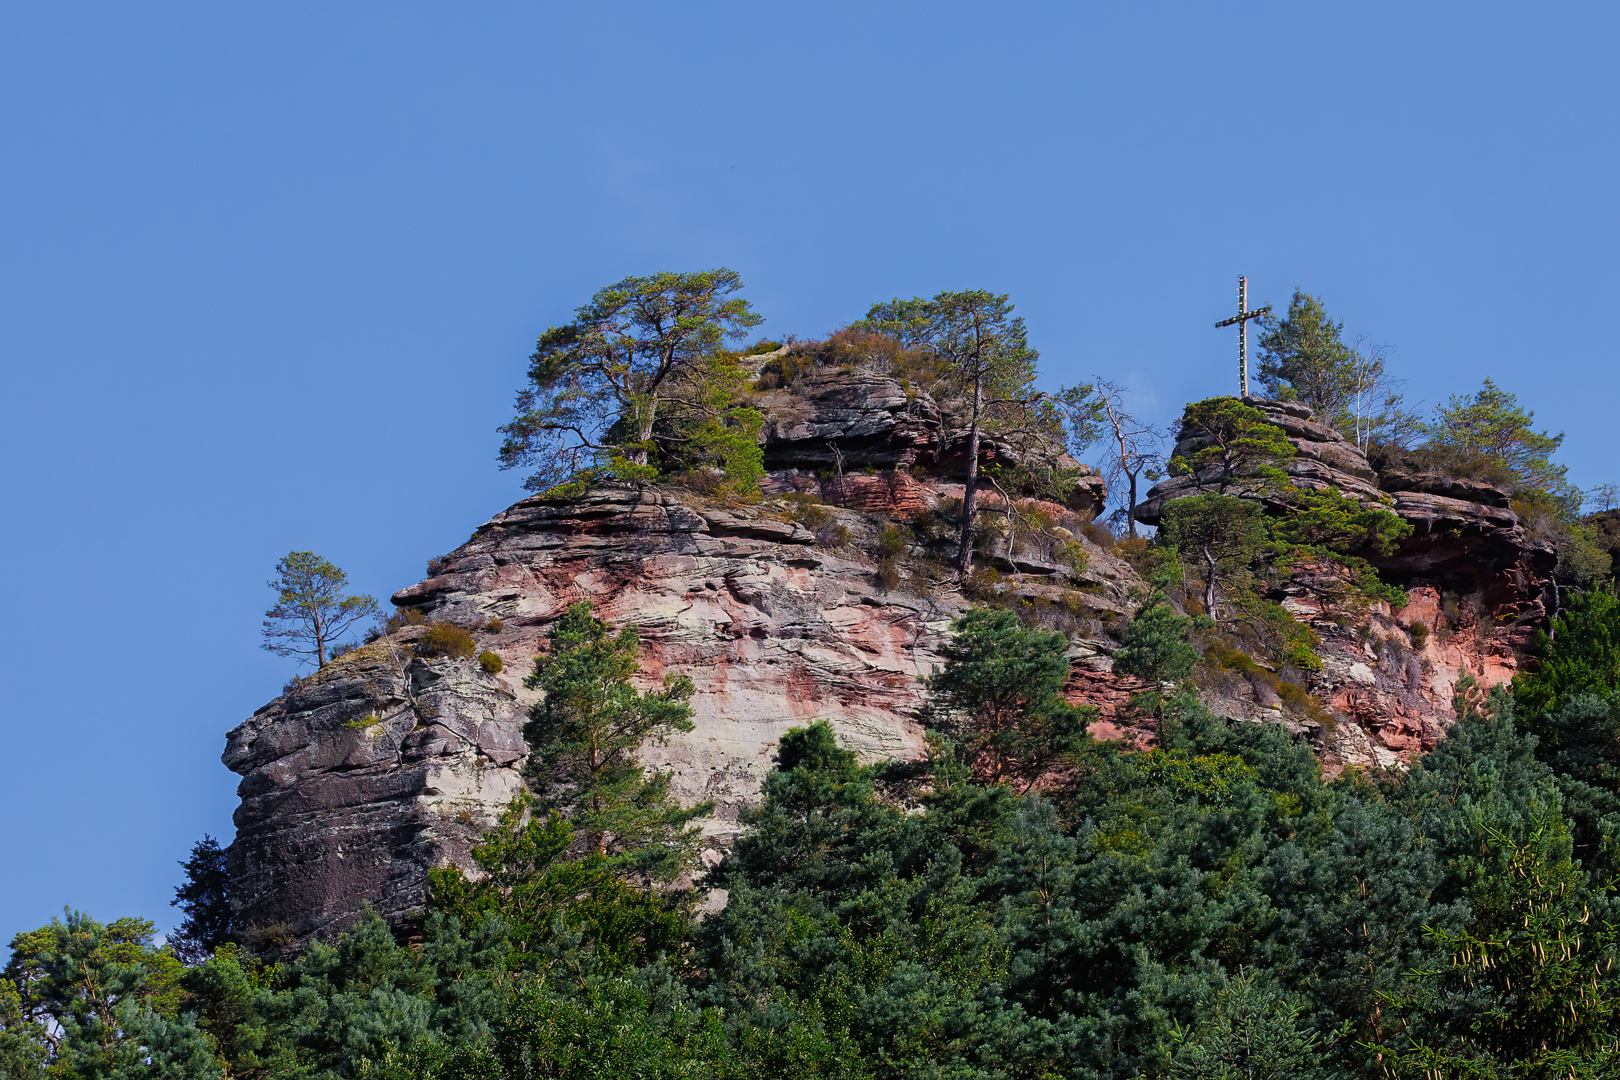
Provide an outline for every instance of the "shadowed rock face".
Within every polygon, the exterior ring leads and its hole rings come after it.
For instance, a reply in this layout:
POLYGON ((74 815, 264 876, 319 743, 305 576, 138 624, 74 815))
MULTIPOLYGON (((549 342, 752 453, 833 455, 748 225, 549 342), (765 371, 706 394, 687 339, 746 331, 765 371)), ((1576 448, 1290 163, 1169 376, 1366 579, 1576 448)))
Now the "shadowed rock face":
MULTIPOLYGON (((801 386, 767 393, 759 404, 768 417, 764 450, 765 464, 780 485, 796 480, 808 491, 807 481, 832 502, 869 509, 923 509, 931 487, 934 497, 952 495, 940 485, 966 478, 967 417, 939 405, 927 392, 882 374, 834 372, 806 376, 801 386), (915 473, 923 475, 927 482, 919 484, 915 473)), ((1105 506, 1105 486, 1097 472, 1049 445, 987 434, 981 438, 981 465, 1000 461, 1020 463, 1034 457, 1056 466, 1083 470, 1080 486, 1070 500, 1070 508, 1098 516, 1105 506)))
POLYGON ((387 640, 351 652, 256 713, 230 733, 223 761, 243 777, 228 864, 241 923, 253 943, 269 946, 352 921, 362 897, 393 919, 420 906, 426 866, 468 862, 468 850, 489 822, 489 810, 510 800, 520 783, 513 767, 523 753, 520 708, 510 687, 463 661, 413 659, 403 640, 387 640))

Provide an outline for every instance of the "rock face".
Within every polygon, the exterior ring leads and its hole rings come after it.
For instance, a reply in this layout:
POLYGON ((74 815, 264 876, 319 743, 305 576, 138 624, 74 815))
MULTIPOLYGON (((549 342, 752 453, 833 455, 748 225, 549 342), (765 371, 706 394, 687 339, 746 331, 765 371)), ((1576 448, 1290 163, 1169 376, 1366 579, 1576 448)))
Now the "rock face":
MULTIPOLYGON (((950 407, 942 407, 926 392, 883 374, 840 372, 808 375, 798 386, 765 394, 756 404, 767 414, 765 464, 778 485, 800 485, 800 490, 824 491, 831 502, 864 509, 913 510, 930 506, 928 499, 953 494, 939 482, 959 481, 966 476, 966 419, 950 407), (931 480, 920 484, 917 473, 931 480)), ((1034 449, 1051 464, 1083 471, 1071 508, 1096 515, 1104 509, 1105 487, 1096 471, 1038 442, 1034 449)), ((1021 462, 1031 456, 1031 447, 989 434, 981 439, 981 462, 987 464, 999 461, 1021 462)))
MULTIPOLYGON (((486 674, 475 661, 419 657, 422 626, 408 626, 329 665, 231 731, 223 760, 244 779, 229 860, 239 924, 262 948, 330 934, 353 920, 366 901, 394 919, 420 906, 429 867, 470 864, 468 848, 521 787, 522 727, 534 695, 521 685, 552 624, 572 602, 590 601, 604 620, 641 627, 643 676, 649 688, 673 672, 694 680, 695 731, 644 751, 646 764, 673 772, 672 790, 687 803, 713 799, 718 809, 706 827, 718 844, 735 832, 739 810, 755 796, 779 739, 789 728, 822 718, 867 759, 919 757, 924 743, 914 716, 950 622, 970 604, 912 539, 912 549, 884 574, 874 553, 879 530, 959 495, 960 432, 944 417, 945 446, 936 469, 933 450, 943 419, 935 405, 881 377, 822 376, 769 415, 767 492, 817 494, 834 505, 814 503, 816 531, 802 525, 804 499, 724 506, 676 487, 602 487, 570 500, 530 497, 492 518, 423 580, 392 597, 401 610, 464 627, 504 662, 501 674, 486 674)), ((1084 520, 1060 505, 1021 500, 1052 523, 1040 542, 1078 544, 1086 566, 1053 561, 1027 539, 990 557, 1021 576, 1011 587, 1079 630, 1074 656, 1105 683, 1113 642, 1106 629, 1127 619, 1139 581, 1128 566, 1075 533, 1084 520)), ((986 457, 1014 454, 1014 447, 989 445, 986 457)), ((991 510, 1006 503, 987 492, 991 510)))
MULTIPOLYGON (((717 848, 734 835, 785 730, 822 718, 867 759, 920 757, 925 744, 915 717, 951 620, 972 604, 938 560, 962 493, 963 427, 948 409, 885 375, 822 371, 755 399, 766 416, 764 501, 724 506, 684 486, 598 487, 572 499, 529 497, 494 517, 393 602, 416 621, 334 661, 232 730, 223 760, 243 778, 229 863, 239 928, 264 951, 341 930, 369 903, 396 921, 420 907, 430 867, 469 864, 469 848, 522 786, 523 724, 535 696, 521 685, 552 624, 572 602, 589 601, 608 622, 641 627, 643 682, 651 688, 672 672, 694 680, 694 731, 643 750, 645 764, 673 772, 672 791, 686 802, 716 802, 707 830, 717 848), (459 624, 505 665, 492 674, 473 661, 427 656, 425 621, 459 624)), ((1295 573, 1275 599, 1321 634, 1323 667, 1308 685, 1318 704, 1306 709, 1270 671, 1202 664, 1198 685, 1211 706, 1233 718, 1279 723, 1316 744, 1329 766, 1397 764, 1434 745, 1451 719, 1451 693, 1466 672, 1488 685, 1512 675, 1514 634, 1533 623, 1550 554, 1527 539, 1500 491, 1419 475, 1377 474, 1351 444, 1295 407, 1257 401, 1300 448, 1288 471, 1300 486, 1332 485, 1363 501, 1388 503, 1419 528, 1385 565, 1407 582, 1408 603, 1393 613, 1380 604, 1354 626, 1321 609, 1310 567, 1295 573)), ((1151 589, 1127 563, 1093 541, 1086 514, 1102 502, 1101 481, 1090 473, 1069 506, 987 490, 974 597, 1014 605, 1029 620, 1071 634, 1071 698, 1098 707, 1094 736, 1150 742, 1125 705, 1144 685, 1111 672, 1118 635, 1151 589)), ((1055 449, 990 440, 984 458, 1071 466, 1055 449)), ((1151 523, 1165 503, 1195 490, 1179 479, 1156 486, 1137 516, 1151 523)))
MULTIPOLYGON (((1316 422, 1307 407, 1251 397, 1242 399, 1284 430, 1297 454, 1281 466, 1295 486, 1309 491, 1332 487, 1366 506, 1384 506, 1413 525, 1413 533, 1389 556, 1366 552, 1369 561, 1395 579, 1418 579, 1452 591, 1484 593, 1492 612, 1529 626, 1545 617, 1544 597, 1557 556, 1549 542, 1528 536, 1509 504, 1509 492, 1494 484, 1391 466, 1380 473, 1360 450, 1332 426, 1316 422)), ((1153 487, 1134 513, 1138 521, 1157 526, 1168 502, 1205 491, 1213 475, 1172 477, 1153 487)), ((1263 501, 1274 512, 1286 510, 1287 500, 1259 483, 1239 481, 1230 492, 1263 501)), ((1176 453, 1190 453, 1204 444, 1195 438, 1179 442, 1176 453)))
MULTIPOLYGON (((1390 554, 1363 553, 1385 579, 1404 585, 1408 600, 1396 610, 1376 602, 1354 626, 1318 603, 1332 569, 1300 567, 1272 598, 1321 635, 1323 669, 1309 676, 1309 690, 1327 709, 1326 719, 1312 731, 1330 765, 1393 766, 1435 746, 1455 718, 1451 696, 1466 675, 1485 688, 1509 680, 1517 669, 1517 650, 1546 614, 1545 601, 1556 557, 1549 543, 1529 536, 1509 506, 1508 491, 1491 484, 1392 467, 1380 472, 1334 428, 1314 421, 1308 409, 1294 404, 1246 398, 1287 434, 1298 455, 1282 467, 1297 487, 1320 490, 1330 486, 1367 506, 1384 506, 1413 525, 1413 533, 1390 554)), ((1228 714, 1287 722, 1264 686, 1239 686, 1248 680, 1233 675, 1224 687, 1205 687, 1228 714)), ((1212 477, 1177 476, 1154 487, 1135 513, 1137 520, 1156 525, 1170 501, 1199 493, 1212 477)), ((1287 500, 1265 486, 1239 481, 1230 492, 1254 498, 1276 513, 1287 509, 1287 500)), ((1182 454, 1200 448, 1199 440, 1186 440, 1176 448, 1182 454)))
POLYGON ((397 917, 420 905, 426 866, 468 862, 468 850, 489 822, 489 810, 510 800, 521 785, 514 766, 526 750, 519 735, 522 714, 511 685, 465 662, 413 658, 405 641, 383 641, 351 652, 262 709, 230 733, 223 761, 242 776, 236 837, 228 856, 233 892, 249 942, 264 949, 304 938, 330 924, 351 921, 363 897, 387 917, 397 917))

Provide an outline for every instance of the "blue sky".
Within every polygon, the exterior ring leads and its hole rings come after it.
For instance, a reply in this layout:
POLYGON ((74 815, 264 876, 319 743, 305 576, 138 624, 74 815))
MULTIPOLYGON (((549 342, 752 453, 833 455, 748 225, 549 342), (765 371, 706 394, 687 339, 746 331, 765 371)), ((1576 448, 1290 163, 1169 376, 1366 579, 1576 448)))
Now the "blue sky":
POLYGON ((1620 478, 1612 456, 1616 271, 1616 10, 1612 5, 1400 4, 395 4, 0 4, 0 371, 0 553, 10 606, 0 628, 1 941, 72 904, 102 919, 137 913, 170 925, 178 861, 204 831, 229 838, 236 780, 218 762, 225 731, 276 694, 291 665, 256 648, 272 565, 288 549, 314 549, 347 568, 360 589, 386 597, 521 493, 517 476, 496 471, 493 453, 535 336, 607 283, 633 273, 727 265, 741 271, 768 334, 819 335, 891 296, 979 286, 1012 293, 1054 385, 1100 373, 1131 386, 1139 409, 1165 423, 1184 401, 1231 391, 1232 335, 1210 325, 1231 311, 1239 272, 1257 299, 1284 303, 1296 284, 1321 295, 1349 332, 1385 344, 1412 397, 1431 404, 1491 376, 1568 437, 1562 457, 1582 487, 1620 478))

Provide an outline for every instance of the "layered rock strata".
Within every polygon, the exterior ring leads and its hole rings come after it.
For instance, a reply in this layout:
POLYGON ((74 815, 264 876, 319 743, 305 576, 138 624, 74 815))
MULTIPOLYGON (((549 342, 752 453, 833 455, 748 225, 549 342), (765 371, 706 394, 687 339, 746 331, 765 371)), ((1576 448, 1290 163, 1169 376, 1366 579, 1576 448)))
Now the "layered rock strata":
MULTIPOLYGON (((521 787, 522 725, 534 696, 521 685, 552 624, 572 602, 589 601, 607 621, 641 627, 643 679, 649 688, 669 674, 687 674, 695 684, 695 731, 644 750, 647 765, 673 772, 672 791, 689 804, 712 799, 718 808, 706 827, 717 845, 736 831, 739 811, 755 796, 779 738, 789 728, 822 718, 867 759, 919 757, 924 743, 914 716, 950 622, 969 606, 945 569, 917 545, 882 569, 873 553, 880 530, 961 497, 952 462, 962 433, 925 396, 909 395, 892 380, 844 374, 821 378, 794 399, 807 410, 795 419, 776 410, 767 443, 767 502, 721 506, 688 489, 602 487, 574 499, 526 498, 479 528, 469 542, 436 563, 433 576, 394 595, 394 604, 426 621, 459 624, 504 662, 501 674, 488 674, 472 661, 419 656, 422 626, 407 626, 329 665, 231 731, 224 762, 243 777, 230 864, 240 926, 260 943, 297 942, 342 928, 369 902, 396 920, 420 905, 429 867, 470 864, 469 847, 521 787), (818 445, 833 458, 833 468, 814 468, 818 445), (935 461, 934 439, 948 440, 935 461)), ((1014 509, 1046 521, 1039 545, 1002 543, 984 556, 1014 575, 1009 588, 1076 630, 1075 661, 1106 678, 1114 628, 1130 616, 1140 583, 1128 566, 1085 539, 1082 518, 1066 507, 1013 496, 1014 509), (1085 551, 1084 570, 1048 554, 1067 544, 1085 551)), ((985 459, 1011 458, 1018 448, 989 443, 985 459)), ((1101 495, 1093 472, 1081 500, 1089 508, 1101 495)), ((1007 499, 988 491, 985 507, 1007 510, 1007 499)))
MULTIPOLYGON (((1330 765, 1395 766, 1435 746, 1454 719, 1453 693, 1466 675, 1485 688, 1511 679, 1528 634, 1544 621, 1555 554, 1549 542, 1528 535, 1509 505, 1508 491, 1494 484, 1396 467, 1378 471, 1355 444, 1296 404, 1246 398, 1289 437, 1297 456, 1280 466, 1296 487, 1318 490, 1331 487, 1365 505, 1387 508, 1414 527, 1392 553, 1362 552, 1386 580, 1405 587, 1404 605, 1373 604, 1350 621, 1318 599, 1334 591, 1334 568, 1302 566, 1280 583, 1273 598, 1321 635, 1323 668, 1309 677, 1310 692, 1327 707, 1326 723, 1287 717, 1264 679, 1228 674, 1224 684, 1204 687, 1227 714, 1290 724, 1318 741, 1330 765)), ((1156 525, 1170 502, 1209 490, 1214 475, 1174 477, 1155 486, 1136 511, 1137 520, 1156 525)), ((1273 513, 1288 511, 1287 495, 1257 480, 1240 478, 1229 492, 1262 502, 1273 513)), ((1204 444, 1192 438, 1177 445, 1177 453, 1192 453, 1204 444)))
MULTIPOLYGON (((470 864, 469 848, 522 786, 523 725, 534 696, 521 685, 554 622, 571 602, 588 601, 610 622, 641 627, 644 685, 681 673, 695 682, 695 730, 644 750, 646 764, 670 771, 676 796, 718 806, 706 828, 718 848, 734 834, 786 729, 822 718, 867 759, 920 757, 921 678, 935 669, 950 621, 971 604, 938 559, 939 539, 962 495, 961 419, 889 376, 824 371, 755 401, 767 414, 765 501, 724 506, 683 487, 599 487, 571 500, 532 496, 493 518, 393 601, 416 620, 462 625, 505 666, 493 674, 472 661, 425 655, 423 625, 406 625, 299 683, 230 732, 224 761, 244 778, 229 862, 239 927, 262 949, 336 932, 370 903, 396 922, 420 907, 429 867, 470 864), (911 522, 903 554, 892 555, 892 529, 911 522)), ((1488 684, 1511 675, 1514 637, 1493 615, 1528 626, 1550 555, 1525 538, 1502 493, 1432 477, 1375 473, 1352 444, 1292 406, 1258 402, 1300 449, 1288 470, 1298 486, 1330 486, 1394 509, 1421 527, 1389 564, 1410 577, 1407 606, 1393 613, 1378 605, 1357 625, 1319 607, 1307 569, 1284 585, 1278 599, 1323 636, 1323 667, 1309 687, 1327 711, 1313 717, 1281 699, 1274 673, 1205 667, 1199 687, 1213 707, 1236 719, 1277 722, 1315 743, 1330 765, 1394 765, 1435 744, 1450 719, 1450 693, 1465 672, 1488 684)), ((987 490, 981 563, 1007 575, 976 583, 1035 622, 1071 633, 1071 698, 1099 708, 1093 734, 1147 745, 1153 734, 1131 718, 1129 696, 1148 687, 1111 672, 1118 634, 1150 590, 1126 562, 1091 541, 1085 516, 1101 503, 1101 482, 1092 472, 1068 506, 987 490)), ((1054 449, 989 441, 984 460, 1071 467, 1054 449)), ((1138 516, 1151 522, 1165 502, 1197 490, 1176 480, 1155 488, 1138 516)))

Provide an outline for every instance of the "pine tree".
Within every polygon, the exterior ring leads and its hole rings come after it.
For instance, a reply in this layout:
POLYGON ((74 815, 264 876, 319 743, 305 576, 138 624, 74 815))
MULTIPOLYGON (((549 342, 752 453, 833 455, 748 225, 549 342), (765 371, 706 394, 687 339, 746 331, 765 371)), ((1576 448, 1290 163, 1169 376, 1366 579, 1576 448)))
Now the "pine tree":
POLYGON ((669 793, 670 774, 647 772, 636 759, 636 752, 649 741, 662 743, 672 734, 691 731, 692 680, 684 676, 667 676, 661 690, 640 693, 632 683, 639 670, 639 632, 632 626, 614 634, 587 603, 572 604, 550 632, 550 651, 538 657, 524 685, 545 693, 533 708, 523 734, 533 750, 524 770, 544 809, 564 812, 589 852, 612 856, 642 881, 672 881, 696 866, 700 833, 690 822, 712 811, 712 802, 683 809, 669 793))
POLYGON ((953 622, 953 637, 941 651, 946 665, 926 681, 931 701, 925 721, 954 741, 977 777, 992 783, 1021 781, 1026 787, 1085 742, 1085 725, 1096 715, 1093 706, 1075 706, 1063 698, 1062 689, 1069 675, 1068 640, 1063 634, 1043 632, 1023 627, 1011 611, 979 608, 953 622))
POLYGON ((1268 534, 1262 508, 1253 501, 1229 495, 1209 494, 1175 500, 1164 508, 1160 536, 1181 554, 1183 561, 1192 563, 1203 582, 1203 604, 1208 617, 1220 621, 1219 597, 1248 589, 1252 581, 1253 569, 1262 552, 1268 534))
POLYGON ((1121 646, 1114 655, 1113 670, 1121 674, 1131 675, 1155 684, 1178 681, 1190 675, 1198 655, 1190 640, 1192 620, 1176 614, 1162 595, 1155 595, 1138 611, 1124 631, 1121 646))
POLYGON ((1258 375, 1271 397, 1297 400, 1311 408, 1323 422, 1332 423, 1366 378, 1358 367, 1366 364, 1342 339, 1343 324, 1328 317, 1320 299, 1296 289, 1285 317, 1265 316, 1260 340, 1258 375))
POLYGON ((981 436, 995 425, 996 406, 1019 405, 1034 396, 1033 383, 1038 352, 1029 345, 1023 317, 1013 316, 1008 296, 982 290, 944 291, 930 299, 894 300, 871 307, 862 326, 894 336, 908 347, 923 347, 933 354, 945 380, 967 396, 968 418, 965 489, 955 566, 962 576, 970 570, 979 470, 981 436))
POLYGON ((191 850, 190 858, 180 864, 186 872, 187 882, 175 888, 175 899, 170 903, 184 912, 185 918, 167 940, 177 955, 188 964, 197 964, 231 939, 231 911, 226 853, 211 835, 205 835, 191 850))
POLYGON ((1223 494, 1244 479, 1252 482, 1244 487, 1274 488, 1287 484, 1287 477, 1277 464, 1295 456, 1296 450, 1281 428, 1267 420, 1262 412, 1229 396, 1187 404, 1177 430, 1178 448, 1167 466, 1171 476, 1191 476, 1201 489, 1223 494))
POLYGON ((323 668, 343 635, 362 619, 378 615, 377 601, 369 595, 343 595, 349 584, 346 572, 313 552, 294 550, 276 563, 276 578, 267 584, 277 592, 277 603, 264 613, 262 648, 281 656, 291 656, 323 668))

